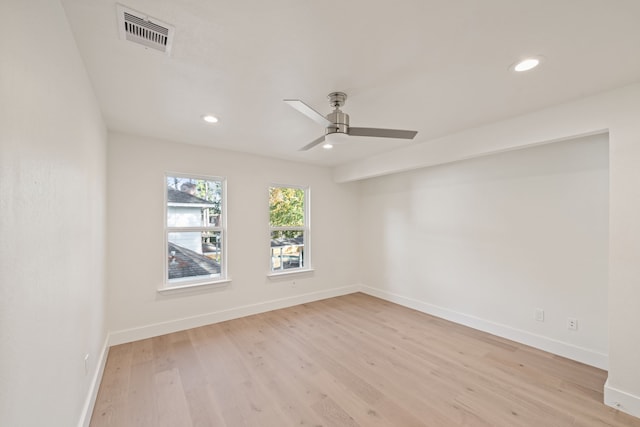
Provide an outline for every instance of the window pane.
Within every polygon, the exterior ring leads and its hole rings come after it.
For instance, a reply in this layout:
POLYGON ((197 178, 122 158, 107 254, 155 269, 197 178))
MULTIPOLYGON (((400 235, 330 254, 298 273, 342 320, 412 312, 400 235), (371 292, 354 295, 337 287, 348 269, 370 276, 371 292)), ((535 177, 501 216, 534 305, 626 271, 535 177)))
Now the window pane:
POLYGON ((177 281, 182 280, 220 276, 221 270, 221 232, 215 231, 206 231, 204 232, 174 232, 168 233, 168 277, 170 281, 177 281))
POLYGON ((304 232, 301 230, 289 230, 285 231, 271 231, 271 271, 277 271, 295 268, 300 268, 304 267, 304 232))
POLYGON ((269 187, 269 194, 270 218, 270 224, 272 227, 285 226, 304 226, 304 211, 305 191, 299 188, 277 187, 269 187))
POLYGON ((222 181, 174 177, 167 177, 167 226, 172 227, 215 227, 220 226, 220 221, 222 194, 222 181))

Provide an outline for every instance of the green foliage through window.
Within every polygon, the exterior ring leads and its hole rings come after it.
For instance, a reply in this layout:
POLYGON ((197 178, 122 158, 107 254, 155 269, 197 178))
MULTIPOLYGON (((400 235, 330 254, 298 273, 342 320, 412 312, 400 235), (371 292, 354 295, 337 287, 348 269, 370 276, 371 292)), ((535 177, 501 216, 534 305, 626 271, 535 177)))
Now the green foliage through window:
POLYGON ((283 187, 269 187, 269 194, 270 218, 270 225, 273 227, 293 227, 304 226, 304 211, 305 193, 304 189, 283 187))

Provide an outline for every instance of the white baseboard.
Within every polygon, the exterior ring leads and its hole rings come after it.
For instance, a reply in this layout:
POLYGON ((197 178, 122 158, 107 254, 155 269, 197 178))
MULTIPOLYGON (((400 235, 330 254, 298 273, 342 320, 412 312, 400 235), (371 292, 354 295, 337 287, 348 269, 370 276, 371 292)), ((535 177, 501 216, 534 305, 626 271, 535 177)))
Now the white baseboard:
POLYGON ((211 324, 278 309, 344 295, 360 291, 359 285, 353 285, 344 287, 320 291, 252 304, 186 318, 178 319, 135 328, 111 332, 109 336, 109 346, 126 343, 211 324))
POLYGON ((607 405, 633 416, 640 418, 640 397, 623 391, 611 386, 608 378, 604 386, 604 403, 607 405))
POLYGON ((497 323, 413 299, 382 290, 360 285, 361 292, 419 311, 479 330, 511 340, 586 364, 606 370, 608 369, 608 355, 591 350, 521 330, 502 324, 497 323))
POLYGON ((78 427, 88 427, 90 423, 98 392, 103 375, 106 363, 109 346, 109 337, 107 336, 100 354, 96 368, 89 389, 83 408, 78 425, 78 427))

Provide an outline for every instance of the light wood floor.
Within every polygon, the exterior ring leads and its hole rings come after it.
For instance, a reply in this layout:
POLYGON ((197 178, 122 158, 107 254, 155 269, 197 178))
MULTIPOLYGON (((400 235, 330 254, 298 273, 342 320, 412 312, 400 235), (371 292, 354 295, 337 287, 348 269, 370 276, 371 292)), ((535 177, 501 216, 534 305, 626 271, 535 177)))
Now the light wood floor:
POLYGON ((122 345, 111 347, 90 426, 171 426, 255 426, 266 427, 297 426, 562 426, 640 426, 639 420, 601 404, 606 372, 361 294, 353 294, 122 345))

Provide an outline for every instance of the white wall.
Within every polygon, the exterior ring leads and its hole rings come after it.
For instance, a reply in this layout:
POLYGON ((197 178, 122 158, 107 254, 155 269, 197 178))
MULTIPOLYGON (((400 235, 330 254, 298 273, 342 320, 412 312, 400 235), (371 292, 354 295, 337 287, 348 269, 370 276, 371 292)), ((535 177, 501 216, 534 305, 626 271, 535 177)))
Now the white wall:
POLYGON ((41 1, 3 0, 0 7, 3 24, 0 31, 0 217, 0 421, 3 426, 73 426, 83 421, 105 341, 105 192, 106 132, 89 82, 59 1, 41 1), (84 364, 84 354, 89 354, 87 375, 84 364))
POLYGON ((640 418, 640 371, 637 367, 638 354, 640 354, 640 311, 637 306, 640 299, 640 180, 640 94, 640 84, 635 84, 502 121, 471 129, 435 140, 413 145, 388 154, 346 164, 335 169, 334 179, 343 182, 400 172, 518 148, 601 132, 607 129, 609 133, 609 165, 610 169, 609 210, 609 276, 608 280, 609 360, 608 380, 605 386, 605 402, 640 418))
POLYGON ((330 169, 232 152, 113 133, 109 135, 108 154, 108 201, 109 247, 108 251, 109 325, 114 343, 122 342, 315 299, 353 291, 358 279, 356 262, 357 184, 334 184, 330 169), (228 269, 232 282, 221 289, 203 289, 170 293, 157 293, 163 281, 163 261, 166 254, 163 237, 165 172, 209 175, 226 177, 228 200, 228 269), (310 185, 311 197, 311 247, 314 272, 276 279, 266 277, 269 269, 268 186, 274 184, 310 185))
POLYGON ((360 268, 363 284, 389 298, 400 296, 421 304, 426 311, 605 368, 607 356, 608 193, 608 135, 589 137, 514 151, 363 181, 361 207, 363 214, 361 224, 362 247, 360 268), (578 318, 578 331, 568 331, 566 324, 567 317, 578 318), (545 322, 535 321, 535 308, 545 309, 545 322))

